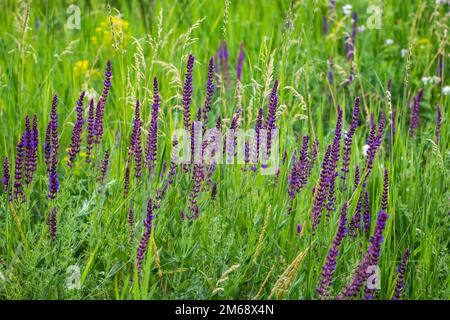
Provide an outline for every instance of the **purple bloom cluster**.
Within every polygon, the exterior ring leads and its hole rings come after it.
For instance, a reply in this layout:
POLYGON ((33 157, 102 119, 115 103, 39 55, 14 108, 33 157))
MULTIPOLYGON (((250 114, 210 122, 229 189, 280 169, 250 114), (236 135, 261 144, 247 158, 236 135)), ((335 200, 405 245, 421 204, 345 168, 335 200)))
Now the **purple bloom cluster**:
POLYGON ((393 300, 399 300, 402 294, 405 287, 404 276, 405 278, 406 269, 406 265, 408 261, 410 253, 410 252, 409 248, 407 248, 404 253, 401 263, 398 267, 397 270, 397 281, 394 295, 392 299, 393 300))
POLYGON ((312 225, 314 230, 318 226, 320 222, 323 205, 326 199, 326 190, 328 185, 329 167, 330 158, 331 154, 331 145, 328 145, 323 161, 318 184, 315 189, 314 194, 313 206, 312 211, 312 218, 313 220, 312 225))
POLYGON ((190 53, 188 60, 186 68, 185 81, 183 89, 182 98, 183 115, 184 119, 183 123, 185 129, 189 129, 191 124, 190 113, 190 108, 192 97, 192 75, 194 63, 194 56, 190 53))
POLYGON ((253 163, 252 167, 251 165, 251 170, 254 171, 256 170, 256 164, 258 163, 259 159, 260 150, 261 136, 261 130, 263 127, 263 109, 259 108, 257 117, 254 130, 255 130, 255 133, 254 142, 252 146, 251 159, 253 163))
POLYGON ((265 127, 267 131, 267 155, 270 155, 272 135, 274 134, 274 130, 276 130, 276 113, 278 105, 278 98, 277 94, 278 84, 278 80, 275 80, 274 85, 271 92, 269 101, 267 118, 266 119, 265 127))
POLYGON ((242 72, 243 64, 245 58, 245 54, 243 49, 243 45, 241 42, 239 52, 237 65, 236 70, 236 77, 238 81, 241 81, 242 72))
POLYGON ((338 117, 334 133, 334 137, 331 152, 331 159, 328 169, 328 202, 326 205, 328 212, 329 217, 330 211, 334 210, 335 193, 334 192, 335 184, 335 180, 339 173, 336 170, 338 165, 340 154, 340 144, 342 132, 342 109, 338 106, 338 117))
MULTIPOLYGON (((379 260, 381 245, 383 238, 383 232, 388 218, 388 214, 385 211, 381 210, 379 214, 376 226, 374 232, 370 240, 370 244, 365 254, 362 262, 359 266, 357 271, 351 283, 346 286, 342 291, 338 297, 340 299, 344 299, 352 297, 358 294, 362 286, 367 279, 369 275, 367 271, 368 267, 377 265, 379 260)), ((368 299, 372 297, 374 293, 374 289, 365 288, 365 298, 368 299)))
POLYGON ((440 141, 441 129, 442 116, 440 107, 438 103, 436 105, 436 127, 435 134, 436 138, 436 142, 438 145, 440 141))
POLYGON ((329 288, 332 284, 334 272, 336 268, 336 264, 337 258, 339 254, 339 249, 343 239, 345 237, 347 230, 346 226, 347 220, 347 210, 348 204, 344 202, 341 212, 339 224, 337 232, 332 244, 328 252, 325 263, 322 269, 321 275, 321 279, 318 286, 316 290, 321 298, 329 298, 329 288))
POLYGON ((50 166, 49 177, 49 190, 48 195, 49 199, 53 200, 56 199, 59 188, 59 183, 57 169, 57 156, 55 152, 54 154, 53 152, 50 166))
POLYGON ((77 118, 75 124, 73 128, 71 142, 68 152, 69 158, 67 164, 71 169, 74 165, 74 160, 76 156, 80 151, 80 146, 82 130, 84 122, 83 113, 83 102, 85 95, 84 90, 80 95, 80 96, 76 104, 75 112, 76 110, 77 118))
POLYGON ((133 150, 133 154, 135 163, 135 177, 140 178, 142 174, 142 122, 140 116, 140 103, 137 99, 135 107, 135 116, 133 124, 133 132, 132 137, 133 137, 131 149, 133 150))
POLYGON ((56 94, 55 94, 53 98, 50 117, 50 122, 51 130, 50 128, 51 136, 50 140, 51 142, 51 150, 52 154, 56 155, 57 157, 59 149, 58 130, 58 121, 57 106, 58 98, 56 94))
POLYGON ((381 206, 382 210, 387 211, 388 209, 388 204, 389 186, 389 182, 388 171, 386 168, 384 171, 384 180, 382 198, 382 204, 381 206))
POLYGON ((358 17, 355 11, 352 15, 353 22, 352 29, 352 33, 350 37, 347 36, 345 39, 345 52, 346 60, 349 61, 353 60, 355 51, 356 30, 358 17))
POLYGON ((9 161, 7 157, 4 157, 3 168, 3 176, 2 181, 3 189, 4 193, 10 194, 9 193, 10 173, 9 162, 9 161))
POLYGON ((45 163, 48 170, 50 168, 51 150, 52 152, 51 141, 51 125, 50 121, 48 125, 47 125, 45 137, 44 146, 44 155, 45 163))
POLYGON ((152 227, 152 222, 154 218, 153 209, 153 202, 151 198, 148 200, 147 207, 147 213, 146 217, 144 221, 144 230, 142 238, 141 238, 137 252, 136 264, 137 268, 138 275, 139 279, 141 274, 142 265, 147 249, 150 238, 152 227))
POLYGON ((219 56, 221 69, 223 78, 227 86, 230 87, 230 83, 229 62, 229 58, 228 49, 226 41, 222 41, 219 48, 219 56))
POLYGON ((97 104, 95 117, 94 128, 95 135, 94 142, 98 144, 103 136, 104 124, 103 126, 104 116, 104 110, 106 102, 111 85, 112 70, 111 69, 111 62, 107 60, 107 65, 105 73, 104 87, 103 88, 102 93, 97 104))
POLYGON ((198 217, 199 213, 199 209, 198 207, 197 200, 201 187, 201 185, 204 179, 204 175, 203 168, 201 164, 194 164, 193 181, 193 189, 192 189, 190 194, 189 195, 189 208, 194 218, 198 217))
POLYGON ((420 120, 419 116, 420 106, 423 96, 423 89, 421 89, 417 95, 413 97, 413 106, 411 111, 410 126, 410 130, 409 132, 411 137, 414 137, 415 135, 416 130, 419 126, 419 120, 420 120))
POLYGON ((105 152, 104 159, 101 160, 100 167, 101 174, 100 176, 100 180, 101 186, 103 186, 105 179, 108 167, 109 159, 110 155, 109 150, 106 150, 105 152))
POLYGON ((91 163, 91 156, 93 145, 95 141, 95 128, 94 107, 94 101, 92 98, 88 109, 87 128, 86 126, 87 132, 87 140, 86 163, 91 163))
POLYGON ((157 157, 157 149, 158 127, 158 117, 160 105, 160 99, 158 87, 158 82, 155 76, 153 86, 154 91, 153 96, 153 101, 151 113, 151 117, 150 128, 148 134, 146 150, 146 165, 149 169, 150 173, 153 171, 157 157))
POLYGON ((130 176, 130 167, 128 162, 127 162, 125 171, 124 184, 124 190, 123 194, 124 198, 127 198, 129 192, 130 176))
POLYGON ((310 171, 310 160, 308 154, 309 137, 305 134, 302 139, 302 146, 300 150, 298 160, 296 160, 295 152, 294 154, 292 164, 292 169, 290 174, 288 178, 289 183, 288 192, 291 198, 295 198, 296 194, 305 186, 308 180, 310 171))
POLYGON ((57 210, 54 206, 48 217, 47 222, 47 223, 49 227, 50 237, 53 244, 56 242, 57 236, 57 210))
POLYGON ((352 119, 349 130, 345 133, 344 146, 342 158, 342 166, 341 170, 342 174, 341 176, 342 182, 342 190, 346 190, 346 186, 345 182, 349 171, 349 167, 351 151, 352 140, 358 125, 360 99, 361 98, 357 97, 354 103, 354 107, 352 119))
POLYGON ((369 233, 370 229, 371 219, 370 210, 369 195, 367 190, 365 190, 364 193, 364 202, 363 200, 364 208, 363 216, 364 226, 364 231, 365 233, 369 233))
POLYGON ((208 118, 208 113, 211 110, 212 98, 215 89, 213 81, 214 71, 214 61, 212 57, 209 62, 208 73, 208 77, 206 87, 206 96, 204 105, 203 110, 203 121, 205 126, 206 126, 208 118))
POLYGON ((18 143, 17 148, 16 147, 17 152, 15 160, 14 183, 14 198, 17 200, 23 197, 22 180, 23 169, 23 165, 25 153, 25 142, 26 134, 24 133, 18 143))

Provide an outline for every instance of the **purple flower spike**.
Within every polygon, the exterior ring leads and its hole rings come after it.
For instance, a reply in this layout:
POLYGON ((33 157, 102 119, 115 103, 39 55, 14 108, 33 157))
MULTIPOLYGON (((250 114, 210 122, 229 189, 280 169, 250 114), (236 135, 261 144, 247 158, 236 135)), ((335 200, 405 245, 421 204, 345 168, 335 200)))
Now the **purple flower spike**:
POLYGON ((14 198, 17 200, 23 197, 22 183, 23 165, 24 158, 25 154, 25 144, 26 134, 24 133, 21 138, 16 148, 17 152, 15 160, 14 183, 14 198))
POLYGON ((192 189, 190 194, 189 195, 189 208, 194 218, 198 217, 199 213, 199 209, 197 204, 197 200, 201 187, 201 185, 204 179, 204 174, 203 169, 201 164, 195 164, 194 166, 193 181, 193 189, 192 189))
POLYGON ((49 176, 49 190, 48 195, 49 199, 53 200, 56 199, 59 188, 59 183, 57 169, 57 157, 55 153, 53 153, 50 167, 49 176))
POLYGON ((278 80, 275 80, 274 85, 272 89, 269 101, 267 118, 266 121, 265 127, 267 130, 267 155, 270 155, 271 147, 271 141, 273 133, 276 128, 276 113, 278 105, 278 98, 277 94, 278 84, 278 80))
POLYGON ((203 110, 203 121, 206 129, 206 126, 208 118, 208 113, 211 110, 212 98, 215 89, 213 81, 214 73, 214 61, 212 57, 209 62, 208 73, 208 78, 206 86, 206 96, 204 105, 203 110))
POLYGON ((436 107, 436 129, 435 133, 436 137, 436 142, 438 145, 440 141, 441 129, 441 125, 442 119, 441 110, 439 105, 437 102, 436 107))
POLYGON ((319 295, 320 299, 325 299, 329 298, 329 289, 333 281, 333 277, 336 267, 337 258, 339 254, 340 244, 341 246, 342 241, 346 234, 347 230, 346 226, 347 220, 346 216, 347 214, 347 203, 344 203, 341 211, 340 220, 337 232, 332 244, 328 252, 325 263, 322 269, 320 280, 319 284, 316 290, 319 295))
POLYGON ((87 126, 87 140, 86 163, 91 163, 91 157, 93 145, 95 141, 95 129, 94 108, 94 101, 95 100, 91 99, 88 111, 87 126))
POLYGON ((342 190, 346 190, 346 186, 345 182, 349 171, 349 167, 351 151, 352 140, 356 130, 358 126, 359 111, 360 99, 358 96, 355 100, 354 107, 353 115, 349 130, 345 133, 344 146, 342 158, 343 158, 341 171, 342 173, 341 177, 342 181, 342 190))
POLYGON ((292 164, 292 169, 291 173, 288 177, 290 184, 288 191, 289 194, 292 199, 295 198, 295 195, 300 192, 302 188, 306 185, 308 180, 310 171, 309 168, 310 168, 308 152, 309 138, 307 135, 304 135, 302 139, 302 146, 300 150, 298 160, 296 160, 294 153, 292 164))
POLYGON ((329 174, 328 179, 328 202, 326 205, 327 211, 328 209, 327 217, 329 217, 331 211, 335 210, 334 206, 335 196, 334 192, 335 184, 335 180, 339 173, 336 170, 338 165, 340 154, 340 144, 342 132, 342 109, 338 106, 338 117, 335 130, 334 132, 335 134, 332 146, 331 154, 331 158, 330 165, 328 171, 329 174))
MULTIPOLYGON (((375 228, 374 233, 370 240, 370 244, 365 254, 362 263, 358 267, 357 271, 353 278, 352 282, 345 286, 345 287, 339 295, 337 299, 346 299, 357 295, 370 274, 368 271, 369 266, 377 266, 380 253, 381 245, 383 238, 383 232, 388 218, 388 214, 382 210, 381 210, 378 217, 377 224, 375 228)), ((366 288, 365 293, 365 298, 368 299, 374 296, 374 290, 366 288)))
POLYGON ((237 65, 236 70, 236 76, 238 81, 241 81, 242 72, 243 64, 245 58, 245 54, 243 49, 243 45, 241 42, 239 52, 237 65))
POLYGON ((137 268, 138 276, 140 278, 143 263, 147 249, 150 238, 152 227, 152 222, 154 218, 153 211, 153 202, 151 198, 150 198, 147 204, 147 213, 146 217, 144 221, 144 232, 140 242, 139 245, 137 252, 136 264, 137 268))
POLYGON ((50 168, 51 154, 52 150, 51 143, 51 131, 52 131, 51 127, 51 123, 49 122, 48 126, 47 126, 45 138, 44 147, 44 157, 46 166, 49 171, 50 168))
POLYGON ((297 223, 296 231, 297 235, 300 235, 302 230, 302 227, 300 223, 298 225, 297 223))
POLYGON ((35 115, 34 113, 33 122, 32 134, 33 138, 33 152, 32 165, 32 169, 33 173, 36 172, 38 163, 38 153, 39 137, 38 122, 36 113, 35 115))
POLYGON ((194 61, 194 56, 190 53, 188 60, 188 62, 186 68, 185 81, 183 89, 182 100, 183 113, 184 121, 184 128, 188 130, 191 124, 190 113, 190 108, 192 97, 192 76, 194 61))
POLYGON ((328 184, 327 182, 329 174, 328 170, 329 170, 331 151, 331 144, 327 148, 321 168, 319 182, 314 192, 314 196, 312 212, 312 216, 313 220, 312 224, 313 230, 316 229, 320 222, 323 205, 326 199, 326 189, 328 184))
POLYGON ((34 145, 34 139, 31 127, 30 118, 27 114, 26 118, 25 141, 25 182, 27 185, 31 183, 33 176, 34 162, 35 158, 34 153, 35 150, 34 145))
POLYGON ((105 152, 104 159, 101 160, 100 169, 101 172, 100 181, 101 186, 100 189, 101 190, 105 180, 109 162, 109 159, 110 155, 109 150, 106 150, 105 152))
POLYGON ((51 112, 50 116, 51 132, 51 143, 52 153, 56 155, 57 157, 59 148, 58 131, 58 121, 57 106, 58 98, 56 94, 55 94, 53 98, 51 112))
POLYGON ((410 253, 409 247, 408 249, 407 247, 403 256, 400 266, 398 266, 397 271, 398 275, 397 276, 397 281, 394 295, 392 299, 393 300, 398 300, 400 299, 405 287, 404 276, 405 278, 406 269, 406 265, 408 261, 410 253))
POLYGON ((388 203, 389 187, 389 183, 388 172, 386 168, 384 171, 384 183, 382 197, 382 204, 381 206, 384 211, 387 211, 388 209, 388 203))
POLYGON ((56 242, 57 236, 57 210, 54 206, 48 217, 47 223, 49 227, 50 237, 53 244, 57 243, 56 242))
POLYGON ((135 163, 135 177, 140 178, 142 174, 142 135, 141 131, 142 122, 140 116, 140 103, 137 99, 135 109, 135 118, 133 124, 133 139, 134 139, 132 147, 135 163))
POLYGON ((420 106, 423 96, 423 89, 421 89, 417 95, 413 97, 413 107, 411 111, 410 126, 410 130, 409 132, 411 137, 415 137, 416 130, 419 126, 419 116, 420 106))
POLYGON ((148 134, 146 150, 146 157, 145 164, 149 169, 150 173, 152 173, 157 159, 157 150, 158 128, 158 118, 160 103, 160 99, 158 87, 158 82, 155 76, 153 85, 154 87, 153 101, 151 113, 151 117, 150 128, 148 134))
POLYGON ((221 67, 222 74, 224 81, 228 88, 229 86, 230 88, 231 82, 229 70, 229 58, 228 49, 226 41, 222 41, 220 45, 219 52, 219 56, 221 67))
POLYGON ((4 158, 3 167, 3 175, 2 182, 4 194, 5 193, 9 194, 10 172, 9 161, 7 157, 4 158))
POLYGON ((363 215, 364 227, 364 231, 365 233, 369 233, 370 229, 371 220, 369 199, 369 195, 367 190, 365 190, 364 195, 364 211, 363 215))
POLYGON ((69 157, 67 164, 69 168, 73 168, 76 155, 80 152, 80 146, 82 130, 84 122, 83 115, 83 103, 85 92, 83 91, 80 95, 79 99, 76 103, 76 106, 75 110, 77 114, 77 118, 75 124, 73 128, 71 142, 68 153, 69 157))
POLYGON ((107 65, 105 73, 105 77, 104 86, 96 108, 95 120, 94 127, 95 137, 94 141, 98 144, 102 138, 104 129, 103 125, 104 119, 104 110, 106 102, 111 85, 111 79, 112 75, 111 66, 111 62, 107 60, 107 65))
POLYGON ((128 163, 127 163, 125 171, 124 184, 124 190, 123 194, 124 198, 127 198, 128 196, 129 191, 130 175, 130 168, 128 163))
POLYGON ((318 151, 318 149, 319 143, 317 138, 312 145, 311 153, 310 158, 309 175, 310 175, 313 168, 314 168, 317 157, 318 151))
POLYGON ((263 109, 259 108, 255 126, 254 131, 255 129, 255 135, 253 145, 252 143, 251 162, 254 164, 250 167, 252 171, 255 171, 257 167, 256 166, 259 160, 260 149, 261 137, 261 130, 263 127, 263 109))

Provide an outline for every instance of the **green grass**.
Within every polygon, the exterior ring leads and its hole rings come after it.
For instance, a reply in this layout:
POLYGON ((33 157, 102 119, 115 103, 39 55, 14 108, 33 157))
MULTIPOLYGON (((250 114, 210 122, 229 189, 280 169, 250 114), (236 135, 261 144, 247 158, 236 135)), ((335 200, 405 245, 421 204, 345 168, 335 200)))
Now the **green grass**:
MULTIPOLYGON (((388 218, 379 262, 381 285, 377 298, 392 299, 397 278, 396 269, 406 248, 411 248, 405 279, 404 299, 448 299, 450 286, 448 274, 449 206, 448 97, 437 84, 423 85, 421 77, 435 75, 439 51, 444 53, 443 87, 448 85, 448 24, 448 5, 437 6, 434 0, 409 2, 384 1, 381 29, 368 29, 356 35, 355 80, 349 85, 342 84, 349 76, 351 64, 345 60, 344 33, 351 33, 351 18, 343 14, 342 7, 348 2, 338 1, 336 15, 326 36, 322 30, 322 19, 329 9, 328 1, 230 1, 227 16, 224 1, 110 1, 111 9, 102 1, 80 1, 81 29, 69 30, 65 25, 69 15, 66 11, 71 1, 34 1, 29 7, 7 0, 0 3, 0 156, 9 158, 13 176, 16 146, 25 126, 25 115, 37 113, 40 133, 39 166, 31 185, 25 187, 26 202, 9 202, 6 194, 2 194, 0 209, 0 299, 196 299, 318 299, 316 289, 323 263, 335 235, 342 205, 351 199, 350 208, 354 209, 359 190, 351 197, 355 166, 364 167, 363 147, 369 134, 369 114, 373 113, 377 122, 382 111, 387 114, 387 124, 382 145, 375 158, 373 170, 367 182, 372 217, 371 234, 381 205, 384 167, 388 169, 390 178, 388 218), (244 43, 245 59, 243 68, 242 117, 241 128, 252 128, 260 105, 267 112, 266 82, 278 79, 280 155, 287 151, 287 161, 280 164, 279 180, 243 169, 245 165, 218 165, 212 179, 219 186, 216 200, 211 199, 210 187, 205 183, 198 199, 200 214, 198 219, 181 221, 180 211, 188 212, 188 196, 192 188, 192 177, 180 169, 156 213, 152 235, 156 248, 149 244, 140 282, 133 270, 149 197, 154 198, 164 179, 148 179, 146 171, 140 184, 132 176, 129 196, 123 199, 123 183, 136 97, 141 100, 145 134, 149 127, 152 98, 152 78, 158 76, 162 100, 159 124, 157 178, 165 160, 170 162, 172 131, 182 127, 181 94, 187 57, 191 52, 195 57, 192 115, 204 102, 208 61, 217 51, 222 40, 226 40, 230 55, 231 87, 222 86, 214 95, 209 127, 213 126, 219 114, 229 124, 238 103, 235 93, 235 68, 240 43, 244 43), (343 131, 349 128, 354 98, 361 96, 360 124, 353 140, 347 192, 340 191, 340 177, 336 187, 336 209, 327 223, 324 219, 314 235, 311 228, 312 189, 317 182, 326 146, 332 142, 338 104, 344 109, 343 131), (95 147, 92 166, 85 164, 86 131, 83 132, 82 149, 73 169, 66 167, 67 153, 75 120, 75 103, 82 89, 100 94, 107 59, 112 61, 112 85, 105 109, 105 133, 101 144, 95 147), (319 140, 319 156, 308 183, 292 203, 286 191, 292 152, 300 147, 299 138, 305 133, 319 140), (58 197, 54 202, 47 199, 48 180, 42 147, 54 92, 58 94, 60 148, 58 169, 60 188, 58 197), (421 88, 425 89, 420 111, 420 126, 414 139, 409 137, 410 109, 408 104, 421 88), (57 206, 58 241, 52 245, 46 221, 52 207, 57 206), (283 291, 274 289, 278 280, 301 252, 306 254, 287 281, 283 291), (105 188, 99 193, 99 163, 107 149, 111 153, 105 188), (387 79, 392 79, 392 105, 397 111, 396 132, 393 136, 386 90, 387 79), (67 288, 67 268, 75 265, 80 269, 81 289, 67 288), (112 38, 109 15, 116 16, 119 11, 127 25, 112 38), (436 102, 441 106, 443 119, 441 141, 435 146, 436 102), (134 208, 136 225, 131 241, 127 215, 130 207, 134 208), (333 59, 334 82, 327 82, 328 60, 333 59), (82 60, 87 60, 87 70, 78 71, 73 68, 82 60), (410 56, 401 57, 402 48, 412 48, 410 56), (298 222, 304 227, 300 236, 295 231, 298 222), (385 45, 386 39, 393 39, 393 45, 385 45)), ((332 298, 349 282, 369 243, 369 235, 363 234, 354 239, 346 235, 343 241, 331 290, 332 298)), ((371 14, 366 12, 372 1, 349 1, 358 15, 358 26, 364 24, 371 14)))

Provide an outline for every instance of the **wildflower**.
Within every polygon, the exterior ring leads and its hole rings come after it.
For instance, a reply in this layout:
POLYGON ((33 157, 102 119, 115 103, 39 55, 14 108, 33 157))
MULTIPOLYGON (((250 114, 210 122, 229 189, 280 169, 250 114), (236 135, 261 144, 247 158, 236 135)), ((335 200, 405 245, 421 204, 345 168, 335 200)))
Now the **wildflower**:
POLYGON ((407 49, 403 48, 401 50, 401 56, 403 59, 406 55, 408 51, 407 49))
POLYGON ((439 104, 437 102, 436 107, 436 129, 435 133, 436 137, 436 142, 438 145, 440 141, 441 127, 442 118, 441 111, 439 104))
POLYGON ((88 60, 82 60, 75 62, 75 64, 73 66, 73 73, 75 76, 84 75, 86 74, 88 67, 88 60))
POLYGON ((318 185, 314 192, 314 196, 312 212, 312 216, 313 220, 312 225, 314 230, 320 222, 322 209, 324 202, 326 199, 326 194, 327 182, 329 174, 328 170, 329 166, 331 151, 331 144, 327 148, 322 165, 318 185))
POLYGON ((95 139, 95 130, 94 125, 95 127, 94 110, 94 101, 95 100, 91 99, 88 111, 87 126, 87 140, 86 163, 91 163, 91 154, 93 146, 95 139))
POLYGON ((361 33, 363 33, 365 30, 366 29, 364 25, 360 25, 358 28, 358 31, 361 33))
POLYGON ((278 99, 277 92, 278 84, 278 80, 275 80, 274 85, 272 89, 269 101, 268 110, 265 127, 267 131, 267 155, 270 155, 271 148, 271 144, 272 136, 276 127, 275 123, 276 121, 276 113, 278 105, 278 99))
POLYGON ((211 190, 211 200, 215 200, 215 199, 217 195, 217 182, 214 182, 214 183, 211 190))
POLYGON ((338 106, 338 118, 336 123, 335 132, 334 130, 335 135, 333 141, 331 152, 331 159, 328 171, 329 176, 328 177, 328 202, 326 205, 328 212, 328 216, 330 211, 334 210, 334 206, 333 206, 335 199, 334 189, 335 185, 335 180, 338 175, 338 172, 336 172, 336 167, 337 168, 340 155, 340 143, 342 131, 342 109, 338 106))
POLYGON ((146 155, 145 164, 149 169, 151 174, 152 170, 153 171, 157 157, 157 149, 158 127, 158 118, 160 103, 160 101, 157 78, 155 76, 153 85, 154 87, 153 102, 152 106, 150 128, 148 134, 146 150, 146 155))
POLYGON ((194 164, 193 180, 193 188, 190 194, 189 195, 189 204, 190 202, 189 208, 191 212, 194 217, 198 217, 199 211, 199 209, 197 203, 197 199, 201 188, 201 184, 204 178, 204 174, 203 169, 201 164, 194 164))
POLYGON ((243 50, 243 45, 241 42, 240 46, 238 58, 238 61, 236 69, 236 77, 238 81, 241 81, 242 71, 243 63, 245 58, 245 54, 243 50))
POLYGON ((351 147, 353 136, 358 126, 359 107, 360 100, 358 96, 355 100, 354 107, 353 115, 349 130, 346 132, 344 142, 344 148, 342 158, 343 158, 341 171, 342 173, 341 177, 342 181, 342 190, 346 189, 345 181, 347 177, 349 171, 348 167, 350 162, 351 147))
POLYGON ((58 98, 56 94, 55 94, 53 98, 50 117, 51 131, 51 143, 52 153, 56 155, 57 157, 59 148, 58 133, 57 131, 58 127, 58 121, 57 106, 58 98))
MULTIPOLYGON (((353 23, 352 26, 352 32, 350 37, 348 36, 345 37, 345 52, 346 60, 349 61, 353 60, 355 51, 356 36, 357 24, 358 17, 356 13, 353 13, 352 16, 353 23)), ((349 79, 350 83, 353 79, 349 79)), ((351 75, 351 78, 353 78, 353 75, 351 75)))
POLYGON ((107 68, 106 66, 104 85, 102 92, 97 104, 95 116, 94 129, 95 135, 94 142, 98 144, 102 138, 103 134, 104 109, 106 101, 111 85, 111 79, 112 75, 111 66, 111 62, 107 60, 107 68))
POLYGON ((206 86, 206 96, 205 101, 202 112, 203 116, 203 121, 206 127, 207 122, 208 118, 208 113, 211 110, 212 98, 215 89, 213 81, 214 71, 214 60, 211 56, 209 63, 208 72, 208 78, 206 86))
POLYGON ((109 150, 106 150, 105 152, 104 159, 101 160, 100 168, 101 174, 100 178, 101 186, 103 186, 105 179, 108 167, 109 159, 110 155, 109 150))
POLYGON ((389 187, 389 183, 388 172, 386 168, 384 171, 384 185, 382 197, 382 206, 381 206, 384 211, 387 211, 388 209, 388 199, 389 187))
POLYGON ((53 244, 56 242, 57 236, 57 211, 56 207, 53 207, 48 217, 47 222, 49 229, 51 240, 53 244))
POLYGON ((26 134, 24 133, 19 141, 19 142, 16 148, 17 152, 15 160, 14 182, 14 196, 16 200, 23 196, 22 183, 23 163, 24 159, 25 143, 26 134))
POLYGON ((255 126, 254 131, 255 129, 255 134, 253 146, 252 150, 251 161, 253 165, 251 166, 251 170, 254 171, 256 170, 256 164, 258 163, 259 159, 261 136, 260 137, 261 131, 263 127, 263 109, 259 108, 255 126))
POLYGON ((33 161, 35 160, 34 151, 35 151, 34 146, 34 139, 31 127, 30 118, 27 114, 26 118, 25 141, 25 182, 27 185, 31 183, 33 176, 33 161))
POLYGON ((227 45, 226 41, 222 41, 219 48, 219 56, 222 74, 226 85, 229 87, 230 85, 229 63, 229 57, 227 45))
POLYGON ((50 166, 49 177, 49 190, 48 195, 49 199, 53 200, 56 199, 59 188, 58 174, 57 171, 57 158, 56 153, 53 153, 51 162, 50 166))
POLYGON ((342 9, 344 14, 344 15, 349 16, 352 12, 352 5, 348 4, 347 4, 345 5, 344 5, 342 9))
POLYGON ((129 192, 129 188, 130 170, 129 163, 127 163, 125 171, 124 184, 124 192, 123 194, 124 198, 127 198, 129 192))
POLYGON ((364 227, 364 231, 365 233, 369 233, 370 229, 370 222, 371 224, 370 217, 370 212, 369 195, 367 190, 365 190, 364 193, 364 210, 363 215, 364 227))
POLYGON ((302 227, 300 223, 298 225, 297 223, 296 231, 297 235, 301 235, 300 234, 302 230, 302 227))
POLYGON ((182 108, 183 106, 184 125, 185 129, 189 129, 190 125, 190 108, 192 97, 192 76, 194 61, 194 56, 190 53, 188 60, 188 62, 186 68, 185 81, 183 89, 182 108))
POLYGON ((363 146, 362 151, 364 157, 367 157, 369 149, 370 149, 370 146, 367 144, 363 146))
POLYGON ((31 159, 32 163, 32 169, 33 173, 37 170, 38 158, 38 154, 39 136, 38 123, 37 116, 38 115, 34 114, 33 121, 32 133, 33 139, 33 158, 31 159))
POLYGON ((395 42, 391 39, 386 39, 385 41, 385 45, 388 46, 395 44, 393 43, 395 42))
POLYGON ((150 238, 152 227, 152 222, 154 218, 153 211, 153 203, 151 197, 148 201, 147 206, 147 213, 146 217, 144 221, 144 232, 140 242, 139 245, 137 252, 136 265, 137 267, 138 277, 140 277, 142 266, 142 265, 147 249, 150 238))
POLYGON ((44 146, 44 155, 45 163, 48 170, 50 167, 50 162, 52 149, 51 144, 51 124, 49 121, 46 131, 44 146))
POLYGON ((9 162, 9 161, 7 157, 4 157, 3 168, 3 176, 2 181, 3 189, 4 193, 8 193, 9 194, 10 173, 9 162))
POLYGON ((392 299, 393 300, 399 300, 401 296, 405 286, 404 279, 406 270, 406 266, 410 253, 410 252, 409 248, 407 248, 404 253, 400 266, 398 266, 397 271, 397 281, 394 295, 392 299))
POLYGON ((135 118, 133 124, 133 142, 132 146, 135 163, 135 177, 140 178, 142 174, 142 145, 141 141, 142 137, 141 130, 142 122, 140 118, 140 104, 138 99, 135 106, 135 118))
MULTIPOLYGON (((351 283, 345 286, 345 287, 339 295, 337 299, 344 299, 352 297, 358 294, 363 284, 366 280, 369 275, 367 272, 367 268, 370 266, 377 265, 380 254, 380 249, 383 238, 382 234, 386 224, 388 218, 388 214, 382 210, 381 210, 378 217, 377 224, 375 228, 374 233, 370 240, 370 244, 363 259, 356 272, 351 283)), ((366 289, 365 297, 370 298, 373 293, 372 289, 366 289)))
POLYGON ((311 153, 310 158, 310 162, 309 171, 308 175, 310 175, 313 168, 315 164, 317 157, 318 151, 318 147, 319 143, 317 137, 316 139, 312 145, 311 153))
POLYGON ((443 55, 444 54, 440 53, 438 59, 437 71, 436 73, 437 83, 440 87, 442 85, 443 67, 443 55))
POLYGON ((80 151, 80 144, 81 140, 82 128, 84 123, 83 114, 83 109, 82 109, 85 92, 83 91, 80 95, 79 99, 76 103, 76 107, 75 109, 77 114, 77 118, 73 129, 70 147, 68 152, 69 156, 69 160, 68 160, 67 164, 71 169, 74 165, 74 160, 76 156, 80 151))
POLYGON ((419 126, 419 116, 420 106, 423 95, 423 89, 421 89, 417 95, 413 97, 413 107, 411 111, 410 128, 410 136, 414 138, 416 130, 419 126))
POLYGON ((347 203, 344 203, 341 212, 339 224, 337 232, 332 244, 328 252, 325 263, 322 269, 320 280, 319 284, 316 290, 320 298, 327 298, 329 295, 329 288, 331 285, 333 280, 333 276, 336 268, 336 263, 342 241, 345 236, 347 231, 346 226, 347 203))
POLYGON ((442 94, 445 96, 449 95, 450 93, 450 86, 444 86, 442 90, 442 94))

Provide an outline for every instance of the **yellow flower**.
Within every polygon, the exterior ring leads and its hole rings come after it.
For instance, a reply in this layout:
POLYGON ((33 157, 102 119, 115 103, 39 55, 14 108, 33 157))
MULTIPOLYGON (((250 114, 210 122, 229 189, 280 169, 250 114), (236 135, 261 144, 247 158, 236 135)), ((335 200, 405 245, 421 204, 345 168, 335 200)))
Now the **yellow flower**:
POLYGON ((74 75, 78 76, 81 75, 85 75, 87 71, 88 67, 88 60, 82 60, 75 62, 75 64, 73 66, 73 71, 74 75))
POLYGON ((129 25, 128 21, 124 20, 119 16, 112 16, 111 18, 107 18, 101 22, 95 30, 98 37, 92 37, 91 42, 96 45, 100 41, 105 44, 111 45, 115 41, 118 46, 122 48, 125 47, 129 39, 129 25), (114 38, 112 37, 114 33, 114 38))

